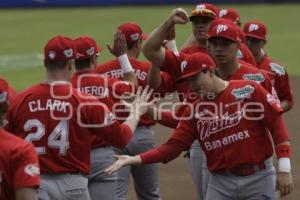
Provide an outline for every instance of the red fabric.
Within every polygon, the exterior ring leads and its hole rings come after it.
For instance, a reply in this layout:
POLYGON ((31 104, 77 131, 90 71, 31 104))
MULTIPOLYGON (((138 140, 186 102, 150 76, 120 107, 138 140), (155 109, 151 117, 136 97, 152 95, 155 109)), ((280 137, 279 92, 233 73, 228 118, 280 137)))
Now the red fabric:
POLYGON ((101 47, 97 45, 96 41, 92 38, 88 36, 82 36, 75 39, 74 42, 76 49, 77 54, 76 57, 77 60, 81 60, 88 59, 93 56, 95 55, 103 49, 101 47))
POLYGON ((39 167, 38 158, 34 149, 32 145, 4 130, 0 128, 0 181, 0 200, 15 200, 15 194, 16 190, 22 188, 27 187, 32 188, 36 188, 40 185, 39 171, 39 167))
MULTIPOLYGON (((106 77, 120 79, 118 80, 122 80, 122 70, 118 61, 119 60, 113 60, 106 63, 102 64, 101 64, 96 68, 95 72, 102 75, 106 77)), ((149 62, 143 62, 136 59, 129 59, 131 64, 135 71, 138 82, 140 86, 144 87, 148 85, 147 81, 148 73, 150 69, 151 65, 149 62)), ((174 91, 174 87, 172 78, 166 73, 161 73, 162 83, 159 88, 154 91, 154 96, 159 95, 157 96, 164 97, 169 91, 174 91)), ((155 124, 155 122, 149 118, 145 116, 143 116, 140 121, 138 125, 145 126, 151 126, 155 124)))
MULTIPOLYGON (((184 117, 193 116, 188 120, 181 120, 177 128, 173 133, 170 139, 164 144, 148 152, 141 154, 142 161, 145 164, 156 162, 168 162, 175 158, 183 151, 189 148, 195 139, 199 140, 200 144, 206 155, 207 159, 207 164, 210 172, 235 168, 243 164, 253 164, 262 162, 273 155, 273 149, 266 124, 280 117, 282 110, 278 102, 274 100, 271 95, 258 84, 252 81, 230 81, 229 86, 222 92, 217 95, 215 99, 205 99, 200 103, 195 101, 193 112, 189 107, 183 114, 184 117), (259 113, 249 109, 258 109, 257 103, 261 103, 265 108, 259 113), (211 105, 211 103, 216 103, 217 107, 211 105), (256 119, 251 119, 248 117, 256 117, 256 119)), ((274 133, 270 133, 275 137, 274 133)))
POLYGON ((180 51, 182 53, 191 55, 190 54, 201 52, 204 53, 207 53, 207 50, 205 48, 201 47, 197 44, 198 45, 193 45, 185 48, 180 51))
POLYGON ((240 42, 241 40, 239 34, 238 28, 237 26, 226 22, 227 23, 221 23, 216 25, 211 28, 210 29, 208 35, 209 35, 209 39, 211 39, 215 37, 220 37, 225 38, 231 40, 235 42, 240 42))
POLYGON ((256 68, 250 67, 244 65, 240 65, 239 69, 235 71, 235 73, 230 76, 225 77, 221 77, 222 79, 227 80, 251 80, 255 81, 260 84, 268 91, 271 93, 272 93, 272 84, 269 75, 264 71, 256 68))
POLYGON ((277 93, 278 97, 280 101, 287 101, 290 107, 291 108, 292 108, 294 103, 293 99, 293 95, 291 87, 288 73, 286 71, 283 66, 274 61, 270 58, 268 56, 264 56, 264 57, 261 62, 257 63, 258 68, 261 69, 265 70, 271 73, 272 74, 271 79, 274 83, 274 87, 277 93))
POLYGON ((67 61, 73 59, 75 59, 76 55, 76 50, 74 42, 72 39, 67 37, 58 35, 49 40, 46 45, 44 49, 44 53, 45 63, 47 63, 55 61, 67 61))
POLYGON ((292 154, 291 150, 291 146, 289 145, 279 145, 277 146, 276 147, 276 152, 277 158, 282 158, 286 157, 290 158, 291 156, 291 152, 292 154))
POLYGON ((77 90, 73 89, 71 85, 65 83, 53 86, 52 90, 49 84, 39 84, 31 87, 20 94, 16 97, 10 106, 8 113, 8 124, 6 128, 11 132, 22 138, 32 138, 31 141, 40 151, 39 159, 42 173, 79 173, 88 174, 90 170, 90 152, 92 139, 95 133, 97 134, 112 145, 120 147, 124 147, 128 139, 131 135, 131 131, 123 135, 119 122, 115 120, 114 115, 110 112, 105 104, 101 103, 93 96, 81 93, 77 90))
POLYGON ((158 120, 156 121, 159 123, 170 128, 174 128, 173 129, 177 127, 179 121, 178 120, 174 118, 174 113, 169 111, 161 111, 160 114, 161 114, 161 118, 158 120))
MULTIPOLYGON (((75 73, 72 77, 71 82, 74 88, 79 88, 81 92, 88 93, 96 97, 98 100, 106 105, 110 111, 112 111, 119 120, 120 117, 119 123, 123 122, 128 115, 129 114, 124 112, 120 113, 114 112, 116 103, 120 103, 120 99, 118 97, 127 92, 130 93, 134 93, 135 89, 134 86, 126 82, 120 81, 117 79, 105 78, 95 73, 91 70, 80 71, 75 73)), ((92 145, 92 149, 103 147, 110 145, 107 141, 103 140, 104 139, 100 136, 94 138, 92 145)), ((120 109, 124 108, 123 106, 119 106, 120 109)))
POLYGON ((252 37, 264 40, 266 40, 267 29, 265 25, 262 22, 258 21, 250 21, 245 24, 243 29, 247 37, 252 37))
POLYGON ((9 102, 13 100, 13 99, 17 94, 14 88, 11 87, 5 79, 0 77, 0 90, 6 91, 8 94, 8 100, 9 102))
POLYGON ((125 36, 127 44, 131 44, 141 39, 145 40, 147 36, 144 34, 140 26, 137 24, 133 22, 127 22, 129 23, 125 23, 119 26, 118 28, 125 36))

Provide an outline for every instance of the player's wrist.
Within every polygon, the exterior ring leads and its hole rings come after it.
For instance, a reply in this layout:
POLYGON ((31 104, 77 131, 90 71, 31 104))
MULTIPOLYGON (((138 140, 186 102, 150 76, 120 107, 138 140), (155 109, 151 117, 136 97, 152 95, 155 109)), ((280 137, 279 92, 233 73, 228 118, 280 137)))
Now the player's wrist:
POLYGON ((278 159, 278 171, 281 172, 285 172, 290 173, 291 171, 291 163, 290 159, 291 155, 291 149, 290 145, 280 145, 276 146, 276 152, 278 159))
POLYGON ((123 74, 130 73, 128 72, 132 72, 134 71, 128 57, 126 53, 118 57, 118 60, 120 64, 123 74))

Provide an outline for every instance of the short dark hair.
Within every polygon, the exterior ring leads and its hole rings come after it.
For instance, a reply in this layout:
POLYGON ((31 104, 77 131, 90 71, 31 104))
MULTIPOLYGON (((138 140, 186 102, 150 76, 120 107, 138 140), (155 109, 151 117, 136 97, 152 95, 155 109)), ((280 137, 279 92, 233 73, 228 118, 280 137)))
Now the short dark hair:
POLYGON ((75 63, 75 69, 77 70, 81 70, 90 68, 91 62, 91 58, 86 58, 88 59, 80 60, 76 60, 75 63))
POLYGON ((127 49, 130 50, 139 42, 142 43, 142 39, 140 39, 136 41, 131 43, 127 43, 127 49))
POLYGON ((47 70, 48 71, 57 71, 65 69, 68 63, 68 61, 54 61, 52 62, 44 63, 47 70))

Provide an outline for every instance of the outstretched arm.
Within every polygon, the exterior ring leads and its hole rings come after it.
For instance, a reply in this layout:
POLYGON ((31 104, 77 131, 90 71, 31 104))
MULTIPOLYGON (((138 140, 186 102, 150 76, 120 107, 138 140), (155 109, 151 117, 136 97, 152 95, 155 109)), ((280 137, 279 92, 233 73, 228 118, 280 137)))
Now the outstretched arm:
POLYGON ((37 197, 37 190, 33 188, 20 188, 22 189, 18 189, 16 192, 16 200, 35 200, 39 199, 37 197))

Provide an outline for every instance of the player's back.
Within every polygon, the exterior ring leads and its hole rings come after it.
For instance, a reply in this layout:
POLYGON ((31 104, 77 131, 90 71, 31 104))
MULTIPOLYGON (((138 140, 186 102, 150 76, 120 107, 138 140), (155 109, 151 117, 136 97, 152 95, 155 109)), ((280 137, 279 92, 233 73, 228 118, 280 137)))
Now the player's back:
MULTIPOLYGON (((32 87, 18 95, 10 107, 8 117, 8 129, 15 133, 19 136, 33 143, 39 155, 41 168, 42 173, 83 173, 87 174, 89 172, 90 160, 89 156, 92 136, 91 131, 83 126, 91 122, 87 121, 91 115, 92 111, 91 107, 87 105, 87 102, 99 102, 91 96, 85 95, 80 93, 76 90, 68 83, 52 85, 42 83, 32 87)), ((99 108, 99 116, 102 114, 99 108)))
POLYGON ((15 200, 15 190, 19 188, 25 187, 37 187, 39 184, 39 168, 36 155, 34 152, 32 145, 4 130, 0 128, 0 183, 0 200, 15 200))

